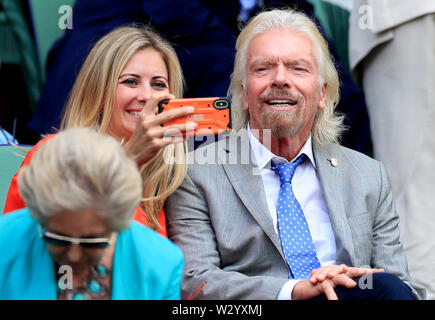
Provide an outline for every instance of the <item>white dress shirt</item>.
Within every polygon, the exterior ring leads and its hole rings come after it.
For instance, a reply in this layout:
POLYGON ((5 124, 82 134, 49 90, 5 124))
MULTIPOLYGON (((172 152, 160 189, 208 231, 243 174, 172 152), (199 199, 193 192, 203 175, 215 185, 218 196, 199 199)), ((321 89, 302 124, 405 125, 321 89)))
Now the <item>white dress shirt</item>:
MULTIPOLYGON (((316 165, 312 150, 311 135, 310 136, 296 157, 292 161, 296 159, 300 154, 305 154, 310 161, 306 161, 297 167, 292 180, 292 186, 294 194, 300 205, 305 216, 313 242, 315 250, 321 266, 325 266, 335 264, 336 260, 336 246, 335 239, 329 215, 320 181, 317 172, 316 165)), ((262 144, 258 140, 251 131, 248 124, 248 135, 252 149, 262 180, 269 210, 275 231, 278 233, 276 206, 280 188, 280 181, 278 176, 270 168, 272 159, 278 163, 288 162, 287 160, 274 154, 262 144)), ((298 280, 291 279, 283 287, 277 297, 278 300, 291 299, 291 293, 298 280)))

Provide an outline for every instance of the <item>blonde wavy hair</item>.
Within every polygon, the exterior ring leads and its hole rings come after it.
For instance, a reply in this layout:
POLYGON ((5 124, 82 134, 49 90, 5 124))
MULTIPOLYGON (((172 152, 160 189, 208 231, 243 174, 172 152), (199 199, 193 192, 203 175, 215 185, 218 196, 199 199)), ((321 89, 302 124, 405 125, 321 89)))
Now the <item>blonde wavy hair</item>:
POLYGON ((228 93, 232 101, 232 117, 233 129, 238 130, 244 128, 249 120, 249 114, 248 110, 243 109, 242 86, 246 89, 246 74, 247 52, 250 43, 255 36, 272 29, 283 28, 302 34, 310 39, 315 49, 316 57, 319 70, 319 78, 321 84, 327 83, 326 96, 326 107, 317 111, 311 132, 314 140, 319 144, 332 143, 338 143, 342 132, 345 128, 343 124, 344 117, 335 113, 335 108, 339 101, 339 77, 334 65, 333 59, 329 51, 327 43, 312 20, 302 13, 289 9, 277 9, 269 11, 265 11, 259 14, 250 21, 242 31, 239 36, 236 43, 236 52, 234 68, 228 93))
POLYGON ((31 162, 20 170, 18 180, 20 191, 32 216, 43 225, 54 214, 65 211, 76 212, 91 209, 104 218, 108 225, 113 231, 117 231, 128 228, 135 209, 141 199, 142 189, 142 180, 136 164, 113 137, 95 132, 92 128, 71 128, 61 132, 54 138, 48 141, 36 150, 31 162))
MULTIPOLYGON (((150 27, 124 26, 115 29, 99 40, 92 49, 84 62, 75 82, 66 105, 60 128, 61 130, 72 127, 82 126, 94 128, 98 132, 107 132, 114 107, 115 94, 119 77, 123 69, 131 57, 139 50, 151 48, 160 53, 166 65, 169 79, 169 91, 178 98, 182 98, 184 82, 181 66, 173 48, 154 31, 150 27)), ((144 211, 150 227, 156 230, 159 228, 158 216, 167 197, 176 190, 183 180, 186 174, 187 168, 186 152, 187 148, 186 143, 179 143, 170 145, 162 149, 155 157, 140 168, 143 180, 144 189, 143 198, 141 205, 144 211), (176 159, 172 163, 163 159, 176 159)))

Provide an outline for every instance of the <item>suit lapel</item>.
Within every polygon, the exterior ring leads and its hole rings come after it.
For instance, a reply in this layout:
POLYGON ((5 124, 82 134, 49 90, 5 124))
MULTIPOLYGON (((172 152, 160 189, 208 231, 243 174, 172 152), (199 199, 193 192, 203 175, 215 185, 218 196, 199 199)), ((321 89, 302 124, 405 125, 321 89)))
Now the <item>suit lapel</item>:
POLYGON ((254 157, 251 151, 249 140, 245 130, 241 130, 238 135, 229 137, 226 144, 219 147, 225 149, 220 153, 220 160, 229 180, 238 196, 246 208, 273 243, 284 259, 278 237, 273 226, 268 207, 261 177, 258 172, 258 168, 255 162, 254 157), (249 161, 241 161, 239 158, 236 165, 233 161, 230 161, 231 157, 236 158, 235 155, 246 155, 246 151, 249 155, 249 161), (242 152, 237 149, 241 148, 242 152))
MULTIPOLYGON (((254 161, 254 157, 251 152, 250 147, 249 140, 245 131, 243 129, 243 133, 228 138, 227 143, 221 143, 219 147, 220 148, 219 157, 225 171, 236 193, 247 209, 273 243, 284 259, 279 239, 273 226, 266 200, 261 177, 257 172, 258 169, 254 161), (244 151, 250 154, 249 161, 242 161, 237 158, 237 163, 230 161, 231 154, 235 154, 240 155, 244 151), (237 148, 241 148, 242 152, 237 148)), ((353 241, 350 227, 347 218, 343 198, 344 193, 343 182, 343 165, 339 165, 342 159, 340 149, 335 147, 327 146, 319 146, 313 139, 313 153, 315 158, 320 180, 324 193, 325 199, 336 241, 336 263, 339 264, 355 265, 355 257, 353 241), (334 167, 332 159, 335 158, 337 162, 334 167)))
POLYGON ((316 162, 319 177, 324 193, 325 199, 336 241, 336 263, 339 264, 343 263, 349 265, 354 265, 355 259, 353 240, 344 205, 343 197, 344 193, 343 184, 343 167, 344 159, 341 158, 341 153, 339 148, 331 146, 320 146, 313 141, 313 151, 316 162))

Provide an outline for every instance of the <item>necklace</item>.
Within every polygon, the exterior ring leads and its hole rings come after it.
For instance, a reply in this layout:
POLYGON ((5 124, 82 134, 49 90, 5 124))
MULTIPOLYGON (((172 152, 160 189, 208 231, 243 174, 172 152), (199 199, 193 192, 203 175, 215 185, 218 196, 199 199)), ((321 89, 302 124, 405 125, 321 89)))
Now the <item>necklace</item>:
POLYGON ((106 296, 108 291, 107 287, 104 283, 107 278, 109 274, 108 269, 103 265, 101 264, 96 266, 92 266, 90 275, 86 279, 83 286, 81 286, 71 289, 64 289, 60 287, 59 282, 57 289, 58 289, 59 297, 68 300, 91 300, 97 298, 102 298, 106 296))

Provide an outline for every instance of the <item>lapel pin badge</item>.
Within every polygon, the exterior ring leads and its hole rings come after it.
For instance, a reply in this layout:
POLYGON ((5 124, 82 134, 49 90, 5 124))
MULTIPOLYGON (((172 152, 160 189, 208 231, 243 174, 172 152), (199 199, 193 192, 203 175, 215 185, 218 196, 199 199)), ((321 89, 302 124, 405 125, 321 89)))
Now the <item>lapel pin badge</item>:
POLYGON ((337 167, 338 165, 338 161, 337 159, 333 157, 334 158, 328 159, 333 167, 337 167))

